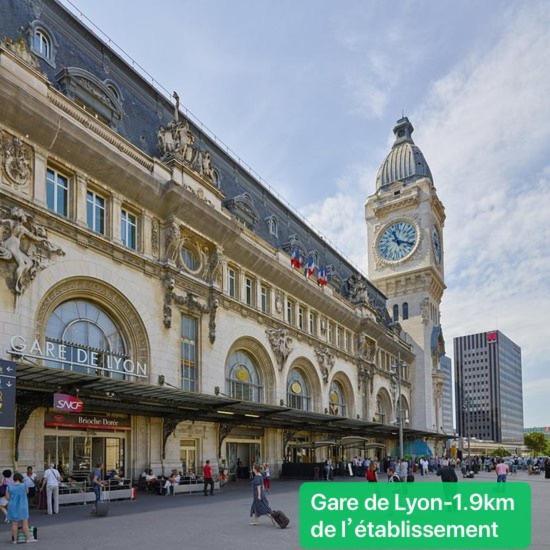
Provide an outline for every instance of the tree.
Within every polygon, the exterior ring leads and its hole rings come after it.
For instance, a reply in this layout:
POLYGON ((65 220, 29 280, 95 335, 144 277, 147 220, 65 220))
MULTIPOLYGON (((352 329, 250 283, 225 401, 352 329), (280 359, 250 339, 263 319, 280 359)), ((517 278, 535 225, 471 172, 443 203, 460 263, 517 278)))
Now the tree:
POLYGON ((532 452, 534 456, 543 454, 546 448, 546 443, 545 434, 538 432, 532 432, 524 435, 524 443, 532 452))
POLYGON ((506 457, 510 455, 510 453, 503 447, 498 447, 491 452, 491 456, 498 457, 506 457))

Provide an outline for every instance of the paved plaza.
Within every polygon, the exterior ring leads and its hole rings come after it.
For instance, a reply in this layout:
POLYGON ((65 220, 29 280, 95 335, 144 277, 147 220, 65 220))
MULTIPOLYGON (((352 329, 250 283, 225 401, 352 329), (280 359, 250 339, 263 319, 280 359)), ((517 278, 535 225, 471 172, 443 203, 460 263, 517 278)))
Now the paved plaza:
MULTIPOLYGON (((59 516, 50 516, 34 511, 31 522, 39 528, 39 542, 36 547, 59 550, 110 549, 124 550, 155 549, 169 550, 183 548, 187 550, 207 550, 221 548, 239 548, 259 550, 293 550, 298 548, 297 513, 297 494, 300 483, 293 481, 275 481, 270 497, 272 508, 284 510, 292 520, 288 530, 281 530, 274 527, 268 518, 261 518, 259 526, 250 526, 248 514, 250 509, 251 491, 247 483, 230 484, 211 498, 201 495, 166 497, 139 494, 137 501, 111 502, 110 516, 103 518, 96 518, 90 515, 90 506, 77 506, 62 507, 59 516)), ((522 473, 512 476, 511 480, 528 481, 532 487, 533 503, 533 549, 550 549, 550 482, 542 476, 531 476, 522 473)), ((462 484, 496 479, 494 475, 482 473, 474 480, 459 480, 462 484)), ((3 526, 0 536, 0 547, 9 541, 8 526, 3 526)), ((419 482, 440 482, 435 474, 424 478, 417 476, 419 482)))

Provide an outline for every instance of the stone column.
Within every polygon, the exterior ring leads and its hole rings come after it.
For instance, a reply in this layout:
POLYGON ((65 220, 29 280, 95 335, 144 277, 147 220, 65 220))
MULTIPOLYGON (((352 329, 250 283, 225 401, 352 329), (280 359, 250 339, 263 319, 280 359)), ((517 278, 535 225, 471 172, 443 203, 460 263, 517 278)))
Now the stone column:
POLYGON ((143 211, 142 218, 142 232, 142 250, 145 255, 149 257, 153 257, 152 248, 152 220, 151 216, 147 213, 143 211))
POLYGON ((87 227, 87 181, 83 175, 77 174, 74 181, 74 201, 75 215, 76 223, 82 227, 87 227))
POLYGON ((112 200, 111 212, 112 212, 111 218, 112 222, 112 233, 113 241, 118 244, 122 244, 121 235, 121 213, 122 201, 119 195, 113 195, 112 200))

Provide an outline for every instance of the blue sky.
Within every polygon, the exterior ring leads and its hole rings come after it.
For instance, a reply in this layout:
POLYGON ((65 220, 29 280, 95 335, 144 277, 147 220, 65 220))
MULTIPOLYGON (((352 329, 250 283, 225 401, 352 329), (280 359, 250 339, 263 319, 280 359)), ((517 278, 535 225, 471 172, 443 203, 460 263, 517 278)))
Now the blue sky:
POLYGON ((525 425, 550 425, 550 330, 547 318, 550 305, 550 11, 544 2, 368 1, 216 1, 72 0, 80 9, 167 88, 178 90, 183 103, 366 272, 366 230, 363 218, 363 202, 374 189, 375 172, 391 145, 391 128, 403 110, 417 128, 413 137, 425 154, 448 215, 444 235, 447 289, 441 311, 448 352, 452 352, 452 338, 461 334, 499 328, 523 348, 525 425))

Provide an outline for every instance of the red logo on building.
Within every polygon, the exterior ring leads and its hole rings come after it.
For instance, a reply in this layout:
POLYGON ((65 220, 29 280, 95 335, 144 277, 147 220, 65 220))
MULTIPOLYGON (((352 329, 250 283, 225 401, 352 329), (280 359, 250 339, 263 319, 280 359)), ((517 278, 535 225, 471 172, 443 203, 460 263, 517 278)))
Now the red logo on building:
POLYGON ((487 332, 487 342, 497 342, 497 331, 487 332))
POLYGON ((58 393, 54 393, 54 409, 67 412, 78 413, 82 412, 84 409, 84 402, 77 397, 68 394, 58 393))

